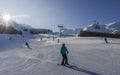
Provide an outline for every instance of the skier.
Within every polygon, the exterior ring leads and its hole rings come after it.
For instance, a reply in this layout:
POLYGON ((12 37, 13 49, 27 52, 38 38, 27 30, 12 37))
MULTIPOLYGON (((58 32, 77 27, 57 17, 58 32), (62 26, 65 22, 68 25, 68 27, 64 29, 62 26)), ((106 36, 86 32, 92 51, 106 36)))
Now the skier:
POLYGON ((108 41, 106 37, 104 39, 107 44, 108 42, 108 41))
POLYGON ((70 65, 68 63, 67 54, 69 53, 64 43, 63 42, 61 49, 61 53, 63 58, 62 61, 61 65, 70 65))
POLYGON ((53 40, 54 42, 55 38, 53 35, 53 40))
POLYGON ((28 42, 25 43, 28 49, 29 48, 31 47, 29 46, 28 42))
POLYGON ((42 41, 42 38, 39 39, 42 41))
POLYGON ((60 42, 58 38, 57 41, 58 44, 60 42))
POLYGON ((10 37, 9 40, 12 40, 12 37, 10 37))

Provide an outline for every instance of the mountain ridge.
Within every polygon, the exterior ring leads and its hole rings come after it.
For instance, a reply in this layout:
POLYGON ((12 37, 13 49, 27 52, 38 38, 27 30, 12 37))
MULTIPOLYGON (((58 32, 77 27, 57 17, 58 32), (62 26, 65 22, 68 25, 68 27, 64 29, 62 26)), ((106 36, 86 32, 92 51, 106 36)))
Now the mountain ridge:
POLYGON ((103 33, 107 33, 114 34, 119 33, 120 31, 120 22, 113 22, 103 25, 95 24, 91 24, 84 28, 83 27, 83 31, 96 32, 103 33), (115 33, 115 32, 116 32, 117 33, 115 33))

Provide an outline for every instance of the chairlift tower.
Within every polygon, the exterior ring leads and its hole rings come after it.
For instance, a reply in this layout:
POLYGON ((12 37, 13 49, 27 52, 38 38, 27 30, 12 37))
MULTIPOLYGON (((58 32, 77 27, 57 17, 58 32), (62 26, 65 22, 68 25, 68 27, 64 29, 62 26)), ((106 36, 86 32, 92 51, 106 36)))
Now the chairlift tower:
POLYGON ((64 27, 63 24, 59 24, 57 27, 60 29, 59 34, 60 38, 62 35, 62 31, 64 27))

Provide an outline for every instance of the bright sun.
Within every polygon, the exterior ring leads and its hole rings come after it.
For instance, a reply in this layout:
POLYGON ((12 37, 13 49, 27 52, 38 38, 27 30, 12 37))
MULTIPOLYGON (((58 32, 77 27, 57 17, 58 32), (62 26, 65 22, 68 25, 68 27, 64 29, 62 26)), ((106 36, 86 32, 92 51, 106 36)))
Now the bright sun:
POLYGON ((3 19, 7 21, 11 19, 10 15, 5 15, 4 14, 3 19))

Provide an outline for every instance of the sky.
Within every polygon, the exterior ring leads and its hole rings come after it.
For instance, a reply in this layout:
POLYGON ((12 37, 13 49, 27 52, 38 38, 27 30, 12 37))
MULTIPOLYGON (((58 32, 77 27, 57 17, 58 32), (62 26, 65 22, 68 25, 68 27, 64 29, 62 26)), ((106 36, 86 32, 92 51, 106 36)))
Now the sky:
POLYGON ((120 21, 120 0, 0 0, 0 15, 9 14, 12 16, 14 16, 12 19, 19 23, 27 24, 32 26, 36 28, 43 28, 52 29, 53 31, 57 31, 58 29, 57 25, 61 25, 61 24, 65 26, 65 28, 71 29, 80 28, 84 27, 92 23, 96 20, 100 25, 116 21, 120 21))

